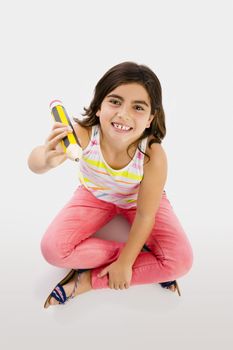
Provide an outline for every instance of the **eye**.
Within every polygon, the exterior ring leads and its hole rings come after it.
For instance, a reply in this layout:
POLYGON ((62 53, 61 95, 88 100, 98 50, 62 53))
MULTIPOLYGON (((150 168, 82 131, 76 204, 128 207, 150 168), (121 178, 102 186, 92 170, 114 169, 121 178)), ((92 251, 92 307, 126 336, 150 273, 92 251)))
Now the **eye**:
POLYGON ((115 99, 111 99, 108 101, 114 104, 120 103, 120 101, 115 99))
MULTIPOLYGON (((143 111, 144 109, 139 105, 134 106, 137 108, 141 108, 139 110, 142 110, 143 111)), ((138 110, 138 109, 137 110, 138 110)))

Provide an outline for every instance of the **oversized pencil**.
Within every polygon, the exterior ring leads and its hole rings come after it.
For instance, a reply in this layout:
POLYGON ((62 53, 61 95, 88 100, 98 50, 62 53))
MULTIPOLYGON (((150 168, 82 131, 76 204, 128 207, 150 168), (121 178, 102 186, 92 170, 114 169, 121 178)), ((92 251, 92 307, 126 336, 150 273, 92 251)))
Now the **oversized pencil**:
POLYGON ((76 161, 80 161, 79 160, 82 156, 82 149, 74 131, 73 127, 66 111, 61 100, 52 100, 49 106, 51 111, 51 113, 55 121, 60 122, 68 126, 69 125, 73 131, 73 132, 68 134, 62 139, 61 144, 65 152, 66 154, 67 152, 68 157, 76 161))

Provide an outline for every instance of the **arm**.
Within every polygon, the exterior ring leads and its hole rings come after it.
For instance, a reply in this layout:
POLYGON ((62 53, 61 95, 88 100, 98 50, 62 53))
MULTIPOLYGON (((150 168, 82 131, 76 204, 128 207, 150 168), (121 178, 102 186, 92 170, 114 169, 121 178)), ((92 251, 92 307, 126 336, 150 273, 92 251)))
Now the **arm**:
POLYGON ((152 144, 149 155, 151 159, 144 167, 144 176, 140 185, 137 202, 137 208, 135 218, 129 233, 128 239, 118 259, 121 262, 132 265, 140 252, 144 244, 147 240, 155 223, 155 216, 160 204, 163 191, 167 176, 167 160, 165 152, 160 144, 152 144))
POLYGON ((51 169, 51 167, 47 165, 46 166, 45 155, 45 145, 40 145, 42 146, 38 146, 33 149, 28 158, 28 166, 31 171, 38 174, 44 173, 51 169))
POLYGON ((28 166, 31 171, 38 174, 44 173, 57 166, 64 162, 67 158, 66 154, 59 143, 68 133, 73 131, 70 130, 61 123, 56 121, 53 126, 52 130, 50 134, 46 140, 44 145, 37 146, 33 149, 28 158, 28 166))

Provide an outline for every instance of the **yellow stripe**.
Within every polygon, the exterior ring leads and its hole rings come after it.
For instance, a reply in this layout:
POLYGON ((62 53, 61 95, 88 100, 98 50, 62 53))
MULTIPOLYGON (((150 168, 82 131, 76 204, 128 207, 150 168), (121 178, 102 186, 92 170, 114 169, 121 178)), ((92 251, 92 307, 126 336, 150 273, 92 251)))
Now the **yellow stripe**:
POLYGON ((133 174, 135 173, 129 173, 126 171, 116 172, 106 167, 106 165, 102 162, 93 160, 83 157, 83 160, 87 163, 91 165, 93 165, 99 168, 102 168, 107 170, 107 173, 111 174, 113 176, 121 176, 130 179, 137 180, 141 180, 142 178, 142 176, 138 175, 133 174))
POLYGON ((66 125, 70 125, 69 124, 63 109, 61 105, 58 105, 55 107, 58 113, 62 123, 66 125))
POLYGON ((62 139, 60 143, 65 153, 67 152, 67 149, 63 140, 62 139))
MULTIPOLYGON (((132 184, 130 185, 136 185, 134 184, 136 183, 127 181, 119 180, 116 179, 115 181, 118 183, 123 183, 128 185, 132 184)), ((104 171, 100 171, 96 169, 92 169, 94 172, 106 175, 107 174, 109 174, 105 171, 104 173, 104 171)), ((143 176, 141 176, 140 180, 141 180, 143 176)))
MULTIPOLYGON (((105 190, 111 190, 111 188, 107 187, 99 187, 99 185, 95 183, 94 182, 89 180, 88 178, 84 177, 81 178, 86 182, 92 184, 90 185, 94 185, 97 187, 91 186, 92 189, 105 190)), ((123 195, 127 195, 127 196, 136 194, 139 192, 137 191, 129 193, 127 193, 127 194, 119 192, 119 194, 123 195)), ((131 201, 136 201, 132 199, 133 200, 128 200, 131 201)))
POLYGON ((93 188, 105 190, 111 190, 111 188, 107 187, 99 187, 99 185, 95 183, 94 182, 89 180, 88 178, 84 177, 83 178, 85 182, 88 182, 95 185, 97 187, 91 187, 93 188))
MULTIPOLYGON (((69 125, 69 123, 62 107, 63 106, 58 105, 57 104, 56 109, 58 113, 62 123, 66 125, 69 125)), ((71 144, 75 144, 77 143, 73 134, 74 133, 70 133, 66 135, 68 136, 67 137, 70 143, 71 144)), ((63 146, 64 148, 64 145, 63 146)))
POLYGON ((80 170, 78 168, 78 170, 77 173, 78 171, 78 176, 81 184, 83 184, 86 188, 87 190, 88 188, 85 182, 82 174, 80 170))
POLYGON ((73 134, 74 133, 71 133, 67 134, 67 136, 69 140, 70 143, 73 144, 77 144, 77 143, 73 134))

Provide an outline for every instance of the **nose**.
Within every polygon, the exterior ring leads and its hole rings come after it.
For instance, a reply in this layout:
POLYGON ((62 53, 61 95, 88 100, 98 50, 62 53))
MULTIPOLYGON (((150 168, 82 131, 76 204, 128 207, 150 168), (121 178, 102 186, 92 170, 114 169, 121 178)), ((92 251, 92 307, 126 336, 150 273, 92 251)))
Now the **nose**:
POLYGON ((124 106, 122 105, 120 109, 119 109, 117 114, 118 116, 119 117, 127 121, 128 120, 130 120, 130 116, 129 109, 125 104, 124 106))

